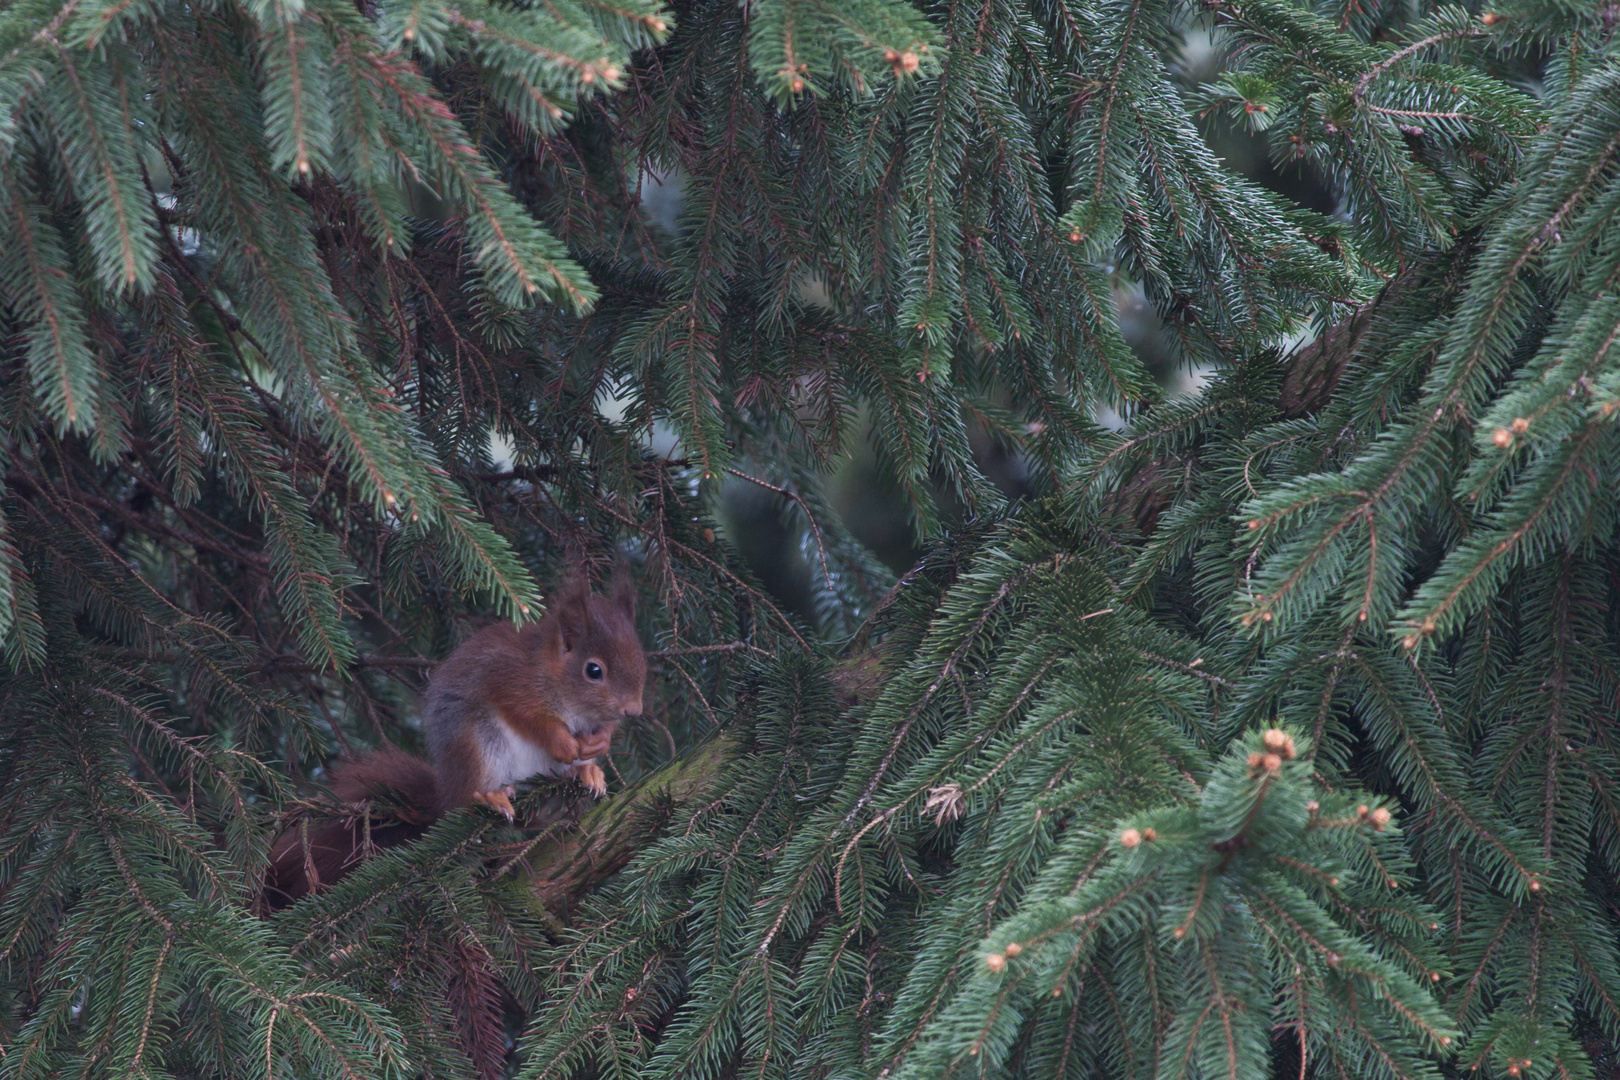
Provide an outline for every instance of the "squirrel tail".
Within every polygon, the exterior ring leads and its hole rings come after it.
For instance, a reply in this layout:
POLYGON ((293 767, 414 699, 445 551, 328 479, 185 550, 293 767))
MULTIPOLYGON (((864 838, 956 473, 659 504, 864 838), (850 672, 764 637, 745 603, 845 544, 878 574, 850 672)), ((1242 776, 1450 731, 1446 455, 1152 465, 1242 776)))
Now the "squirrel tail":
POLYGON ((284 831, 272 846, 262 894, 264 910, 276 911, 313 892, 330 886, 377 850, 391 848, 420 837, 440 817, 436 775, 429 763, 393 747, 382 747, 354 760, 340 760, 331 766, 330 789, 339 801, 350 804, 370 801, 389 811, 393 820, 367 828, 364 820, 351 815, 346 821, 302 819, 284 831))

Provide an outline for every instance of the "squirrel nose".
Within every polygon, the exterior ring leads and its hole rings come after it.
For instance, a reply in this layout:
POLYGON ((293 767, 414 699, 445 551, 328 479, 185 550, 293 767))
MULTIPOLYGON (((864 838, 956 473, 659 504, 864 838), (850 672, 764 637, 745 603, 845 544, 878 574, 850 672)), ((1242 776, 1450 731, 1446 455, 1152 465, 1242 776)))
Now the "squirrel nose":
POLYGON ((621 710, 623 714, 628 717, 639 717, 642 713, 642 698, 638 695, 636 698, 626 700, 621 703, 621 710))

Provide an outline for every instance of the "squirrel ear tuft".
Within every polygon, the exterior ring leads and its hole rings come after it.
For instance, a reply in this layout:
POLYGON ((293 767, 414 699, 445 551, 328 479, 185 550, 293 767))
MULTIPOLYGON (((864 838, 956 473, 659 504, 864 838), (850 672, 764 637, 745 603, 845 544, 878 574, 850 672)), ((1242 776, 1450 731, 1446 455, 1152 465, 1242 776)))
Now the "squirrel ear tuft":
POLYGON ((589 608, 590 586, 588 578, 580 576, 572 579, 558 591, 552 609, 556 617, 564 651, 569 651, 587 632, 589 625, 589 608))
POLYGON ((620 609, 627 619, 634 620, 635 612, 635 593, 634 584, 628 572, 621 566, 614 575, 611 598, 613 604, 620 609))

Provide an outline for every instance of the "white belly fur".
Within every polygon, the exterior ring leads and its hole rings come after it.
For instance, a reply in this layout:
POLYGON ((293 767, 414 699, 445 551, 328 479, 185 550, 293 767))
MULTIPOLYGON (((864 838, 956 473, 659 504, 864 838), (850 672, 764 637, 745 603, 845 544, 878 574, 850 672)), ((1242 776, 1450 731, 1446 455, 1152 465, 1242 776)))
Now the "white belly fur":
POLYGON ((520 736, 498 717, 493 717, 481 733, 485 758, 486 775, 485 782, 487 789, 499 788, 542 773, 552 776, 563 776, 567 771, 569 763, 558 763, 543 749, 520 736))

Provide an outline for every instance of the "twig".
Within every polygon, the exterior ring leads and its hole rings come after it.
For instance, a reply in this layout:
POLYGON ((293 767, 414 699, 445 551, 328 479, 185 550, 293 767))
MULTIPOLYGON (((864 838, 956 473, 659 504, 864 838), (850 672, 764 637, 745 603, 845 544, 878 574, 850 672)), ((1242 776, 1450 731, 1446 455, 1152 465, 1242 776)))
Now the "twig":
POLYGON ((813 513, 800 495, 788 488, 776 486, 728 465, 725 470, 733 475, 790 499, 797 503, 809 524, 817 546, 824 579, 830 591, 833 587, 824 544, 820 529, 813 513))
POLYGON ((721 653, 731 653, 747 650, 766 656, 771 655, 768 651, 746 642, 737 641, 723 644, 672 648, 650 651, 646 655, 650 658, 660 659, 679 656, 721 653))
POLYGON ((1433 45, 1449 40, 1464 38, 1473 38, 1485 36, 1485 31, 1478 28, 1471 27, 1443 31, 1406 46, 1372 67, 1360 77, 1353 92, 1353 100, 1359 106, 1368 87, 1373 80, 1404 59, 1433 45))

